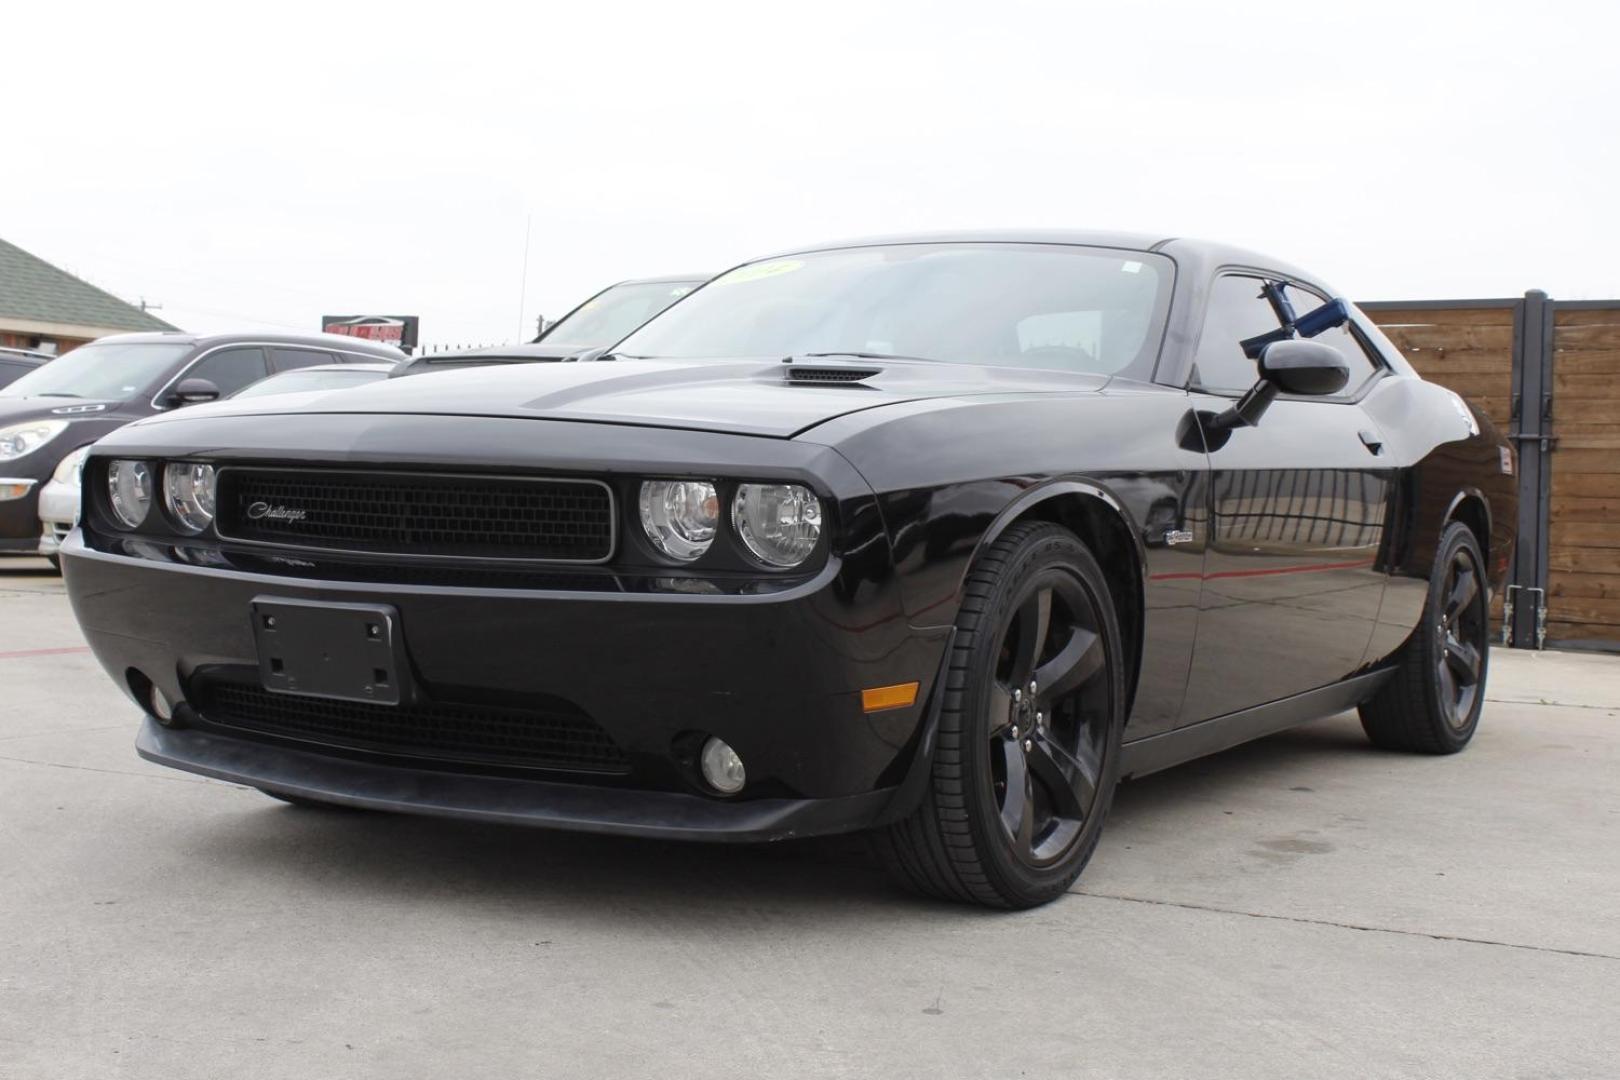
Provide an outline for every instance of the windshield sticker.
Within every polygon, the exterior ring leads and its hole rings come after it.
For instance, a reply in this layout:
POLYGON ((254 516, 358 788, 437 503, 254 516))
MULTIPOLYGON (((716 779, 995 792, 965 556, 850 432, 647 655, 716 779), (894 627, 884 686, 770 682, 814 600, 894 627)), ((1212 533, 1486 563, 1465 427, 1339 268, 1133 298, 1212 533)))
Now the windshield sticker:
POLYGON ((801 260, 779 260, 779 261, 760 263, 745 266, 723 276, 712 283, 719 285, 743 283, 793 272, 801 268, 804 264, 801 260))
POLYGON ((688 286, 679 286, 671 289, 671 296, 678 298, 685 295, 693 289, 688 286))
POLYGON ((1138 273, 1142 268, 1142 263, 1138 261, 1125 261, 1121 267, 1121 271, 1127 273, 1138 273))

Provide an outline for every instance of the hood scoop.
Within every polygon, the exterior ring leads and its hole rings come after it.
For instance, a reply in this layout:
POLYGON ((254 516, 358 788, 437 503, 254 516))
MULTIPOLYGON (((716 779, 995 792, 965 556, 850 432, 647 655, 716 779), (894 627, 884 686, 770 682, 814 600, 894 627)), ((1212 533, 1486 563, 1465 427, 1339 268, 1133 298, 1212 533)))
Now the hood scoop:
POLYGON ((809 364, 787 363, 785 375, 787 383, 801 385, 857 385, 883 372, 881 367, 826 364, 809 364))

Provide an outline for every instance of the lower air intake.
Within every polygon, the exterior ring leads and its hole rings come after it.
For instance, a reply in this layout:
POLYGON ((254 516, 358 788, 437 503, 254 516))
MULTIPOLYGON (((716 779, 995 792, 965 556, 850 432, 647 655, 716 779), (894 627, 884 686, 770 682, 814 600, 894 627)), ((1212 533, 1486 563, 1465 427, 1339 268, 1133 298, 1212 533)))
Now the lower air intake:
POLYGON ((450 763, 616 774, 629 772, 629 762, 612 738, 584 713, 562 701, 550 709, 526 710, 441 704, 386 706, 280 694, 242 683, 206 681, 193 688, 193 703, 208 725, 323 746, 450 763))

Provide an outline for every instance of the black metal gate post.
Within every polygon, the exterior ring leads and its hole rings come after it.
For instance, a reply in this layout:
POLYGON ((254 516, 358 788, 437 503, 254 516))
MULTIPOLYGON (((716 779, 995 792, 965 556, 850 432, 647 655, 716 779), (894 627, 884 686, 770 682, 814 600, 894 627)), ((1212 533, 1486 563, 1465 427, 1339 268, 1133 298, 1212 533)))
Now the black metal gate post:
POLYGON ((1554 335, 1554 304, 1541 290, 1530 290, 1515 306, 1512 364, 1510 436, 1518 449, 1518 539, 1504 602, 1503 641, 1517 648, 1541 649, 1546 636, 1552 426, 1554 335))

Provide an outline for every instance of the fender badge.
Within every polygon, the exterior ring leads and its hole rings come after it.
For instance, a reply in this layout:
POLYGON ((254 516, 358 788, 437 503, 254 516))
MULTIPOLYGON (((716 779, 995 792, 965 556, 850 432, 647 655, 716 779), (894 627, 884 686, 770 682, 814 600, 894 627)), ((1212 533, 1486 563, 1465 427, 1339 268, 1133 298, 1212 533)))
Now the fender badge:
POLYGON ((1179 530, 1169 530, 1164 535, 1164 542, 1168 545, 1177 545, 1190 542, 1194 539, 1194 535, 1191 531, 1179 530))

